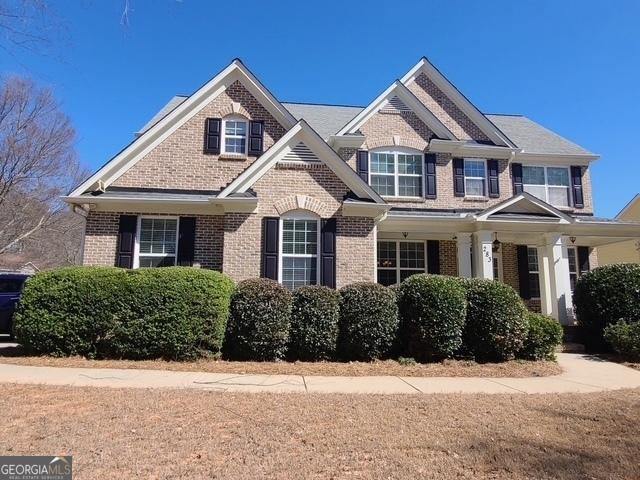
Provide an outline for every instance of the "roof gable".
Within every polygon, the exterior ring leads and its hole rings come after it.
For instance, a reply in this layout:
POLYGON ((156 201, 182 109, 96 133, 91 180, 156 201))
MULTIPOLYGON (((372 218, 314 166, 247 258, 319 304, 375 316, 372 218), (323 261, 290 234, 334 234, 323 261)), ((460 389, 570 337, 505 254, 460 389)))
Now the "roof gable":
POLYGON ((530 221, 530 217, 538 217, 542 220, 551 220, 560 223, 573 223, 572 217, 540 199, 528 193, 523 192, 495 205, 494 205, 475 215, 477 221, 510 220, 517 220, 519 216, 525 217, 530 221))
POLYGON ((406 87, 415 81, 422 73, 430 80, 491 140, 497 145, 513 147, 514 146, 507 136, 503 133, 444 76, 434 65, 430 63, 425 56, 410 70, 400 80, 406 87))
POLYGON ((279 161, 286 161, 294 155, 304 152, 307 159, 314 158, 328 166, 337 176, 348 187, 360 198, 368 199, 380 204, 385 204, 384 200, 365 182, 361 179, 353 169, 337 155, 305 121, 301 120, 268 150, 233 181, 219 194, 218 198, 224 198, 230 195, 245 192, 273 167, 279 161), (300 148, 301 142, 304 148, 300 148))
POLYGON ((168 137, 232 84, 236 81, 240 82, 273 117, 287 130, 295 124, 295 119, 243 64, 237 59, 185 100, 177 104, 173 109, 151 126, 120 152, 74 190, 69 196, 77 196, 88 190, 107 186, 129 169, 154 148, 168 137))
POLYGON ((414 112, 439 138, 452 140, 456 140, 455 135, 422 103, 401 82, 397 80, 364 109, 360 112, 339 131, 336 135, 346 135, 356 133, 363 124, 379 111, 386 108, 391 104, 396 110, 401 105, 406 109, 414 112))

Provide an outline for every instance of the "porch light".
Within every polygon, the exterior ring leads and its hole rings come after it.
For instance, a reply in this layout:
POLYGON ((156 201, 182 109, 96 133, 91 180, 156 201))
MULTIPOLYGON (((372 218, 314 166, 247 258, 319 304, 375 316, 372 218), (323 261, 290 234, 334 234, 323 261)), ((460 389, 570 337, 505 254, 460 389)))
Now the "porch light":
POLYGON ((569 239, 573 245, 574 243, 575 245, 576 238, 575 236, 570 236, 569 239))
POLYGON ((493 253, 496 253, 500 251, 501 243, 498 239, 497 236, 497 232, 495 235, 495 238, 492 244, 492 249, 493 253))

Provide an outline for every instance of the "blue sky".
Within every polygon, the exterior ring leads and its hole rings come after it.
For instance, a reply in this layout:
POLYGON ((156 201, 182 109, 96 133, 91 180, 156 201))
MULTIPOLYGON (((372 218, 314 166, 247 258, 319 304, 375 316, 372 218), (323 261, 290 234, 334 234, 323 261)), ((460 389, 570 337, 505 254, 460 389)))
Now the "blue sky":
POLYGON ((593 167, 596 215, 614 216, 639 189, 640 165, 634 146, 640 133, 640 27, 640 3, 634 0, 605 3, 592 1, 456 1, 448 0, 411 2, 345 1, 258 1, 229 2, 186 0, 129 0, 129 25, 120 24, 124 0, 84 0, 69 2, 51 2, 65 33, 48 56, 19 51, 14 57, 0 51, 1 73, 27 74, 52 87, 78 132, 78 149, 83 163, 93 170, 126 145, 136 131, 174 94, 189 94, 238 56, 280 100, 289 101, 365 105, 425 55, 485 113, 522 113, 603 157, 593 167))

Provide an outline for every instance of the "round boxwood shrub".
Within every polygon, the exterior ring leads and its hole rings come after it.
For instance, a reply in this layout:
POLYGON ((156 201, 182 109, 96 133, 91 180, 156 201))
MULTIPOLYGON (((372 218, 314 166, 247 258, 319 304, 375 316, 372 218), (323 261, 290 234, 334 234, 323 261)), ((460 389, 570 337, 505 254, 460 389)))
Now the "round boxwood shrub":
POLYGON ((462 334, 466 317, 466 299, 465 290, 457 278, 437 275, 420 274, 409 277, 400 286, 398 297, 401 331, 399 335, 404 345, 404 355, 419 360, 432 360, 452 357, 462 344, 462 334))
POLYGON ((463 342, 464 350, 469 352, 479 361, 502 361, 510 359, 521 349, 528 332, 527 311, 520 297, 512 287, 501 282, 482 279, 470 279, 462 283, 466 289, 467 295, 467 316, 463 336, 463 342))
POLYGON ((548 316, 531 312, 527 315, 528 321, 528 332, 524 342, 523 346, 517 354, 518 358, 530 360, 554 360, 556 347, 562 343, 563 335, 563 329, 559 322, 553 318, 548 316))
POLYGON ((288 357, 293 360, 314 361, 335 358, 338 332, 339 309, 340 295, 336 290, 322 286, 307 286, 296 289, 293 294, 289 348, 288 346, 288 357))
POLYGON ((640 321, 640 264, 615 264, 597 268, 581 276, 576 285, 573 299, 578 322, 585 330, 585 343, 588 350, 599 350, 605 348, 605 344, 603 340, 603 331, 606 326, 622 320, 628 323, 634 323, 640 321))
POLYGON ((375 283, 362 282, 343 287, 340 291, 340 314, 338 344, 338 356, 345 360, 357 360, 368 361, 380 358, 388 354, 394 344, 398 327, 398 310, 395 293, 388 288, 375 283))
POLYGON ((630 324, 624 321, 620 321, 616 323, 608 325, 604 330, 604 338, 613 348, 613 349, 624 357, 631 360, 640 360, 640 321, 630 324))
POLYGON ((234 283, 220 272, 180 267, 153 269, 127 270, 109 267, 69 267, 37 274, 26 283, 15 319, 15 329, 18 340, 29 352, 59 356, 78 355, 94 358, 122 358, 137 359, 160 358, 183 360, 220 352, 234 283))
POLYGON ((250 360, 267 361, 285 358, 289 336, 292 301, 292 295, 286 288, 274 281, 265 278, 245 280, 239 283, 231 298, 230 315, 226 333, 224 353, 225 357, 234 360, 250 360))

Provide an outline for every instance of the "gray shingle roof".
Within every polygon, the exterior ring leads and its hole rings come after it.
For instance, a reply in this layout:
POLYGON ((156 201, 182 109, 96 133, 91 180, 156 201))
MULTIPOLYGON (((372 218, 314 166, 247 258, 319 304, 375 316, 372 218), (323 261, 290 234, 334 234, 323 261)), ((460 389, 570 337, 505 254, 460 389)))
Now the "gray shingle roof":
POLYGON ((337 132, 359 113, 363 110, 363 107, 347 106, 288 103, 282 103, 297 120, 303 119, 325 140, 330 136, 337 132))
POLYGON ((593 153, 566 139, 524 116, 518 115, 485 114, 516 146, 523 149, 527 153, 554 154, 593 155, 593 153))
MULTIPOLYGON (((516 146, 523 149, 525 153, 569 155, 594 155, 593 153, 568 140, 526 117, 521 115, 491 114, 486 114, 490 121, 494 123, 516 146)), ((303 119, 325 140, 331 135, 336 133, 353 118, 362 111, 364 107, 354 106, 326 105, 283 102, 284 107, 298 120, 303 119)), ((175 96, 142 127, 137 134, 142 134, 188 98, 184 96, 175 96)))

